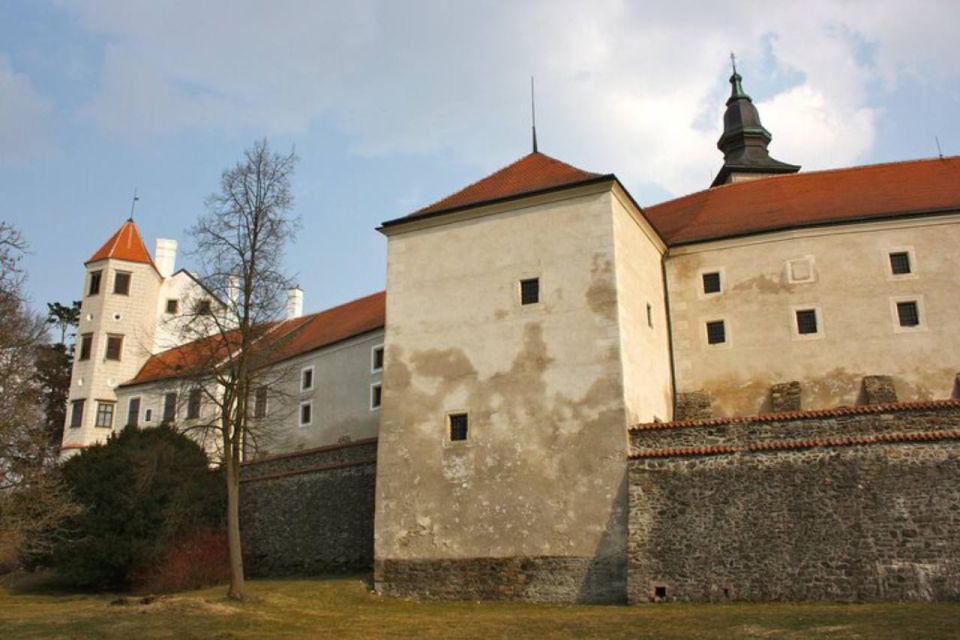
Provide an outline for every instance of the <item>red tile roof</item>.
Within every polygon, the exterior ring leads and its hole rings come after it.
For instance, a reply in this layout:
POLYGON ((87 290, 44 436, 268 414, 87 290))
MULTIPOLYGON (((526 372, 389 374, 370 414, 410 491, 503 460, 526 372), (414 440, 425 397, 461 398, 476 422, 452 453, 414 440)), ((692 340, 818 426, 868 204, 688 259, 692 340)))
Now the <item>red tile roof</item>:
MULTIPOLYGON (((333 344, 354 336, 385 327, 385 292, 379 292, 324 311, 271 325, 263 325, 264 335, 258 340, 259 366, 271 365, 333 344)), ((173 348, 150 357, 135 377, 123 385, 133 385, 190 375, 197 367, 216 359, 225 358, 236 343, 237 333, 229 333, 225 335, 216 335, 173 348)))
POLYGON ((134 262, 149 264, 155 268, 153 261, 141 237, 135 224, 132 220, 127 220, 110 239, 87 260, 86 264, 109 258, 134 262))
POLYGON ((909 161, 770 177, 720 186, 646 208, 644 213, 667 244, 672 245, 815 225, 960 210, 960 156, 946 158, 909 161))
POLYGON ((538 152, 534 152, 523 157, 511 164, 447 197, 419 210, 411 215, 416 216, 469 206, 477 205, 488 202, 574 184, 601 177, 601 174, 584 171, 538 152))

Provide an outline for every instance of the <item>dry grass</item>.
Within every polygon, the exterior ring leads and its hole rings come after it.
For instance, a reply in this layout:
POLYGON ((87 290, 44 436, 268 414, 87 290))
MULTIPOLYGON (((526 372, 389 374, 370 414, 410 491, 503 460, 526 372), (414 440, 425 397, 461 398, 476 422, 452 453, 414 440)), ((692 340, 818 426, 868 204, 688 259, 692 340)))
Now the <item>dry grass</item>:
POLYGON ((226 601, 223 587, 155 598, 146 603, 130 597, 125 604, 112 604, 117 596, 63 593, 19 579, 0 582, 0 638, 88 638, 150 640, 157 638, 334 638, 338 640, 394 638, 453 639, 564 639, 568 638, 629 639, 859 639, 880 640, 918 638, 931 640, 960 638, 960 604, 734 604, 712 605, 673 604, 632 607, 541 605, 518 603, 414 602, 385 599, 371 594, 363 580, 355 577, 308 580, 258 581, 250 582, 251 602, 239 603, 226 601))

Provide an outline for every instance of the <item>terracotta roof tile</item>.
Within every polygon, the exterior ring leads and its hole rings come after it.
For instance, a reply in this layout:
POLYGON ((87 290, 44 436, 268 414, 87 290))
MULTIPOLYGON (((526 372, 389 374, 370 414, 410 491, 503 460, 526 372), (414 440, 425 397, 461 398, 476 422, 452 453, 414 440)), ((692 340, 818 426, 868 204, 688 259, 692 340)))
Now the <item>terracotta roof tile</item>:
MULTIPOLYGON (((385 323, 385 292, 379 292, 321 312, 282 322, 263 326, 264 334, 258 342, 262 366, 274 364, 367 332, 382 328, 385 323)), ((236 332, 223 335, 216 335, 173 348, 151 356, 134 378, 127 382, 123 386, 152 382, 189 375, 199 366, 211 360, 225 357, 235 345, 237 336, 236 332)))
POLYGON ((106 242, 87 260, 86 264, 109 258, 149 264, 155 268, 153 261, 143 241, 135 224, 132 220, 127 220, 106 242))
POLYGON ((584 171, 538 152, 534 152, 523 157, 513 163, 443 199, 419 210, 411 215, 416 216, 467 206, 574 184, 602 176, 600 174, 584 171))
POLYGON ((804 226, 954 210, 960 210, 960 156, 946 158, 908 161, 771 177, 724 185, 645 208, 645 214, 667 244, 673 245, 804 226))

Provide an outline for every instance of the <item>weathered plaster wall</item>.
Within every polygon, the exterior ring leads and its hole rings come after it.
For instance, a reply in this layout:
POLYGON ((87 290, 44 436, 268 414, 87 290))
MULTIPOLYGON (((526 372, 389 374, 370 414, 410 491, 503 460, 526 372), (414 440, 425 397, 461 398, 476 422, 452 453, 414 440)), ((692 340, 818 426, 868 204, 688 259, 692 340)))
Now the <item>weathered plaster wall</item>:
POLYGON ((624 398, 628 422, 632 424, 660 419, 667 420, 672 419, 673 403, 668 331, 662 264, 662 255, 665 247, 656 234, 625 197, 613 197, 616 283, 621 344, 620 348, 623 371, 624 398))
POLYGON ((68 405, 63 444, 68 452, 72 446, 82 446, 104 441, 112 431, 123 427, 125 423, 120 417, 120 403, 115 406, 113 428, 95 427, 98 400, 116 401, 115 387, 133 377, 149 356, 153 342, 154 312, 160 277, 151 265, 108 259, 87 265, 83 281, 81 313, 77 334, 77 358, 74 363, 68 400, 85 399, 82 427, 70 427, 71 409, 68 405), (107 338, 112 334, 124 336, 120 360, 106 360, 107 338), (115 275, 118 271, 131 273, 129 295, 114 294, 115 275), (84 334, 93 334, 91 354, 88 360, 79 360, 80 340, 84 334), (91 272, 102 272, 99 294, 88 295, 91 272))
POLYGON ((391 235, 388 245, 387 349, 378 464, 376 536, 376 581, 382 593, 410 594, 407 568, 421 567, 421 585, 444 582, 455 587, 445 597, 469 597, 497 591, 509 578, 497 570, 477 571, 467 561, 488 559, 492 567, 509 559, 527 559, 532 570, 553 558, 579 566, 563 594, 544 595, 546 599, 616 600, 625 597, 625 427, 614 270, 612 203, 607 186, 565 195, 563 201, 530 201, 472 219, 391 235), (467 442, 450 442, 447 414, 468 411, 470 424, 467 442), (518 282, 528 277, 540 277, 541 303, 521 307, 518 282), (594 590, 591 576, 600 572, 612 578, 594 590), (470 586, 480 575, 488 584, 470 586))
POLYGON ((253 576, 306 575, 345 571, 368 571, 373 563, 373 526, 376 442, 368 440, 349 445, 323 448, 281 456, 243 465, 241 487, 241 529, 247 568, 253 576))
POLYGON ((893 375, 899 400, 917 400, 951 397, 960 363, 960 341, 954 339, 960 326, 960 225, 952 216, 810 229, 671 249, 667 263, 678 392, 705 391, 712 397, 715 416, 750 415, 768 411, 770 386, 795 380, 801 383, 802 405, 805 409, 857 404, 864 375, 893 375), (920 302, 921 327, 903 330, 896 322, 895 300, 912 298, 920 302), (818 308, 821 334, 813 338, 796 334, 794 313, 797 308, 818 308), (791 282, 788 276, 788 260, 812 258, 813 282, 791 282), (911 251, 914 273, 904 276, 892 276, 888 256, 891 251, 911 251), (706 344, 705 322, 718 319, 726 320, 727 344, 715 346, 706 344), (724 291, 716 295, 703 295, 701 277, 703 271, 721 271, 724 291))
POLYGON ((632 433, 634 459, 630 463, 629 599, 635 603, 659 600, 960 600, 960 402, 942 402, 919 408, 883 408, 860 414, 810 416, 786 420, 748 420, 728 424, 656 425, 632 433))

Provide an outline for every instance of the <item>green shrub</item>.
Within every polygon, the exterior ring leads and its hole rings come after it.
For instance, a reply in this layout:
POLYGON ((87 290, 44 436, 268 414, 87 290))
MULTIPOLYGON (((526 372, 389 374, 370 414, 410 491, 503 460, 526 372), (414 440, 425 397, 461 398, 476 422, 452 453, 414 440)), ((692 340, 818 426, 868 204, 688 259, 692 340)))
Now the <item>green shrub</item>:
POLYGON ((67 534, 51 555, 51 564, 63 577, 77 586, 100 589, 125 589, 130 587, 134 574, 172 542, 202 529, 221 527, 225 501, 222 476, 209 470, 207 457, 199 445, 168 427, 141 430, 130 428, 110 438, 106 444, 87 448, 79 455, 66 462, 63 469, 65 480, 75 500, 85 511, 67 521, 67 534))

